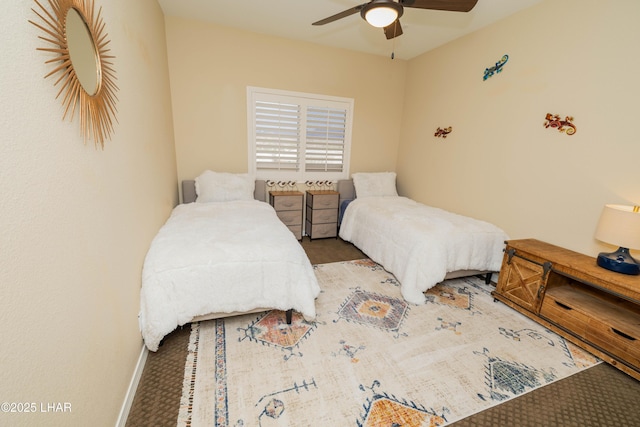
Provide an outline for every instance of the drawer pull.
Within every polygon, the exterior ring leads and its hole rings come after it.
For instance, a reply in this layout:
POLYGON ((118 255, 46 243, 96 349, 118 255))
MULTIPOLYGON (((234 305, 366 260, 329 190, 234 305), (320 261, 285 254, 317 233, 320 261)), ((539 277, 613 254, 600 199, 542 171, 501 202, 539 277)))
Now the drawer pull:
POLYGON ((634 341, 637 339, 633 337, 618 330, 614 328, 611 328, 613 332, 622 337, 629 340, 634 341))
POLYGON ((554 301, 557 305, 566 310, 571 310, 573 309, 569 306, 558 301, 554 301))

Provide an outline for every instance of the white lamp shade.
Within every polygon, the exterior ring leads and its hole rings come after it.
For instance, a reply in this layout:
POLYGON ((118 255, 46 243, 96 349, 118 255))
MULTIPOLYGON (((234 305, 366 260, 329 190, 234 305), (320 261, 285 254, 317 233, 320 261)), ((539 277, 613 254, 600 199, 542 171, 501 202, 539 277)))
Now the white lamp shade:
POLYGON ((398 11, 390 7, 375 7, 366 12, 365 17, 368 23, 375 27, 383 28, 389 25, 395 21, 398 17, 398 11))
POLYGON ((617 246, 629 249, 640 249, 640 212, 637 207, 631 206, 607 204, 603 209, 595 234, 595 238, 601 241, 617 246))

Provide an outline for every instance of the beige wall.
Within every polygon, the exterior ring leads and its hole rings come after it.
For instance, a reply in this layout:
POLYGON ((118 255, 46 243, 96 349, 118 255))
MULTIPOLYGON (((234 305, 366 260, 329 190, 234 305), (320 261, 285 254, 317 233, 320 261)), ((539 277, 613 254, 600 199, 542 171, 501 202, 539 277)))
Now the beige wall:
POLYGON ((286 40, 173 17, 167 17, 167 39, 179 179, 192 179, 206 169, 230 172, 246 172, 248 168, 247 152, 246 87, 253 86, 355 98, 355 107, 351 161, 351 172, 370 170, 394 170, 399 140, 407 61, 398 60, 286 40))
POLYGON ((604 203, 640 204, 640 176, 638 172, 640 145, 636 126, 640 93, 638 42, 640 38, 640 2, 629 0, 610 2, 575 0, 548 0, 501 22, 409 61, 404 119, 397 166, 400 191, 421 201, 494 222, 505 229, 512 238, 536 238, 591 255, 616 248, 596 242, 592 237, 604 203), (571 136, 543 127, 546 112, 573 117, 578 132, 571 136), (494 64, 504 53, 510 56, 503 72, 483 81, 484 69, 494 64), (453 131, 446 139, 434 138, 436 127, 453 126, 453 131))
POLYGON ((95 5, 103 7, 103 15, 115 57, 119 102, 114 134, 103 150, 94 148, 93 141, 84 146, 77 120, 62 122, 63 110, 52 78, 42 78, 52 67, 44 65, 48 55, 35 49, 44 45, 37 37, 42 33, 26 21, 36 19, 31 1, 6 2, 0 17, 0 39, 4 40, 0 64, 0 191, 3 200, 0 204, 0 326, 2 342, 0 353, 0 394, 2 402, 71 403, 71 413, 0 414, 0 425, 23 426, 114 426, 142 347, 137 321, 141 268, 149 243, 177 201, 176 172, 164 28, 162 11, 154 0, 97 0, 95 5))

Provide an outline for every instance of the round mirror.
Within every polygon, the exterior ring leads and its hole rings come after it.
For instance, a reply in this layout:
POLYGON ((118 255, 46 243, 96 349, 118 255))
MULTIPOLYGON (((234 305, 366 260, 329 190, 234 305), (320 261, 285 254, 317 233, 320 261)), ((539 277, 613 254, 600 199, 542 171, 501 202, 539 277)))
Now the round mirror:
POLYGON ((61 85, 58 95, 62 101, 64 108, 63 120, 68 117, 72 120, 75 115, 79 117, 81 131, 85 142, 92 137, 97 146, 104 147, 104 140, 109 138, 113 130, 112 122, 115 117, 117 96, 116 74, 113 65, 113 57, 108 46, 110 42, 106 33, 101 8, 95 13, 94 0, 48 0, 49 10, 43 5, 43 0, 34 0, 39 9, 31 9, 42 22, 28 21, 44 33, 39 38, 47 43, 46 47, 36 48, 50 54, 45 62, 54 68, 45 77, 59 75, 53 85, 61 85), (51 54, 58 57, 52 59, 51 54))
POLYGON ((99 67, 98 58, 93 38, 85 21, 78 11, 74 8, 69 8, 66 18, 66 33, 69 53, 75 72, 80 83, 86 92, 92 96, 96 94, 99 84, 99 67))

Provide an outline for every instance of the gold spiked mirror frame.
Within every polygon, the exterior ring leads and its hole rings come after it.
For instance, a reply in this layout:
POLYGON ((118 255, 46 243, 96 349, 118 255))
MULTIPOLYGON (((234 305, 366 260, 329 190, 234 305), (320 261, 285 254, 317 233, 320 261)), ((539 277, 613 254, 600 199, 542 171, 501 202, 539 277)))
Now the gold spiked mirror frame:
POLYGON ((53 65, 53 69, 44 78, 54 75, 59 75, 53 86, 62 85, 55 99, 61 96, 64 109, 63 120, 68 117, 72 121, 77 108, 84 143, 93 138, 95 145, 104 148, 104 143, 111 135, 116 112, 116 93, 118 89, 115 83, 116 76, 112 61, 115 57, 109 54, 109 40, 102 17, 102 7, 96 15, 93 0, 48 0, 50 11, 37 0, 33 0, 39 8, 31 10, 41 19, 40 23, 28 20, 43 32, 38 38, 45 41, 50 45, 36 49, 51 53, 52 57, 44 62, 53 65), (79 73, 81 66, 84 73, 96 73, 80 79, 79 73), (84 28, 79 30, 76 21, 84 28), (76 25, 72 32, 71 25, 76 25))

